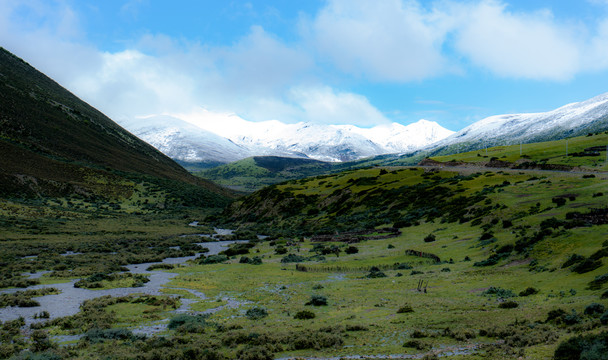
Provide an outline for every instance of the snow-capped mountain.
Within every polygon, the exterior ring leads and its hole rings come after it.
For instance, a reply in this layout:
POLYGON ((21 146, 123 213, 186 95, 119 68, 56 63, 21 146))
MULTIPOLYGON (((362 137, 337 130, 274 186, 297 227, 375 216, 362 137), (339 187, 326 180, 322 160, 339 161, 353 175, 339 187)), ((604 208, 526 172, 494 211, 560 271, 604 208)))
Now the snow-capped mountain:
POLYGON ((247 148, 235 144, 229 140, 181 120, 171 116, 162 115, 143 118, 136 121, 123 122, 122 125, 134 134, 173 159, 185 162, 198 162, 223 163, 235 161, 252 155, 247 148))
POLYGON ((377 144, 382 144, 386 151, 385 153, 402 153, 414 151, 444 138, 454 133, 453 131, 441 127, 438 123, 422 119, 417 122, 406 126, 397 123, 393 123, 389 125, 379 125, 369 129, 352 126, 336 126, 345 129, 361 135, 377 144))
POLYGON ((212 114, 208 112, 203 112, 195 116, 186 116, 182 115, 170 116, 165 115, 134 119, 120 123, 133 133, 174 159, 184 162, 201 163, 230 162, 251 156, 268 155, 295 157, 306 157, 326 161, 338 162, 391 153, 401 153, 414 150, 450 135, 452 131, 443 128, 436 123, 424 120, 405 126, 395 123, 367 129, 349 125, 329 125, 306 123, 286 124, 276 120, 260 122, 250 122, 232 114, 212 114))
POLYGON ((461 151, 480 148, 485 145, 489 146, 504 145, 552 140, 608 129, 608 93, 580 102, 572 103, 548 112, 499 115, 489 117, 481 120, 427 147, 428 149, 437 151, 459 143, 461 151))
POLYGON ((361 135, 351 131, 334 126, 305 123, 287 124, 273 128, 268 128, 264 131, 257 134, 247 134, 239 135, 231 139, 236 143, 250 147, 259 147, 266 146, 276 150, 287 152, 296 152, 305 154, 309 157, 314 159, 333 162, 346 161, 386 153, 386 149, 380 145, 361 135))

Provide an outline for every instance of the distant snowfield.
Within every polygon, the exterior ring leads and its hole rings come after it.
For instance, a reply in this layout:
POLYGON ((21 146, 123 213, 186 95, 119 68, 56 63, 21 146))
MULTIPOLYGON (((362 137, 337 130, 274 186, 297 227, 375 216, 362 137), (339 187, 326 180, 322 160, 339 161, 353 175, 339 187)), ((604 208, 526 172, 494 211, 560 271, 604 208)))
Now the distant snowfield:
POLYGON ((307 123, 286 124, 277 120, 258 122, 248 121, 234 114, 215 113, 202 109, 194 113, 150 116, 119 122, 128 130, 173 159, 190 162, 221 162, 226 163, 252 156, 270 155, 292 157, 302 157, 333 162, 347 161, 380 155, 409 153, 418 150, 432 150, 459 143, 497 145, 512 144, 520 142, 540 141, 546 138, 558 138, 572 133, 608 127, 608 92, 585 101, 566 105, 552 111, 539 113, 496 115, 481 120, 457 132, 446 129, 435 122, 424 120, 405 126, 397 123, 379 125, 371 128, 363 128, 352 125, 330 125, 307 123))
POLYGON ((407 126, 395 123, 388 125, 380 125, 369 129, 348 125, 327 125, 307 123, 286 124, 276 120, 257 122, 247 121, 233 114, 218 114, 203 110, 194 114, 154 115, 120 122, 126 129, 174 159, 191 162, 230 162, 257 155, 270 155, 294 157, 303 157, 332 162, 347 161, 384 154, 410 152, 444 138, 453 133, 434 122, 422 120, 407 126))

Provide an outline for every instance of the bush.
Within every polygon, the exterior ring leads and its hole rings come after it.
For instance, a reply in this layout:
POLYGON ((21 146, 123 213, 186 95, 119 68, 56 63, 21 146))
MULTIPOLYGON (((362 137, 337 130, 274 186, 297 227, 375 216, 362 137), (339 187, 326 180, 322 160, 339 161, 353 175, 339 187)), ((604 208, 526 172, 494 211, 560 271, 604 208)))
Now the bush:
POLYGON ((426 332, 418 330, 414 330, 410 335, 411 338, 415 338, 416 339, 420 338, 424 338, 428 337, 428 334, 426 332))
POLYGON ((605 331, 599 334, 591 334, 575 336, 559 344, 554 353, 554 359, 557 360, 585 359, 605 359, 608 352, 608 332, 605 331))
POLYGON ((410 304, 405 304, 397 310, 397 312, 398 314, 403 313, 410 313, 414 311, 410 304))
POLYGON ((263 263, 261 257, 257 256, 255 256, 252 258, 246 257, 248 256, 244 256, 240 258, 239 263, 254 265, 260 265, 263 263))
POLYGON ((325 296, 319 295, 312 295, 310 300, 304 305, 321 306, 326 306, 327 304, 327 299, 325 296))
POLYGON ((493 286, 482 292, 482 295, 493 295, 502 298, 506 298, 513 297, 517 296, 513 292, 512 290, 499 288, 500 287, 493 287, 493 286))
POLYGON ((345 253, 348 254, 355 254, 359 252, 359 249, 357 247, 353 246, 350 246, 346 248, 345 253))
POLYGON ((414 268, 410 265, 406 263, 399 263, 396 265, 396 269, 399 270, 404 270, 410 269, 414 268))
POLYGON ((159 270, 165 270, 174 269, 174 265, 173 264, 159 263, 161 264, 156 264, 150 265, 147 269, 147 271, 159 270))
POLYGON ((258 320, 267 316, 268 316, 268 313, 266 309, 258 307, 253 307, 255 308, 248 309, 246 312, 246 317, 252 320, 258 320))
POLYGON ((602 299, 608 299, 608 290, 607 290, 599 297, 602 299))
POLYGON ((387 275, 378 268, 374 266, 374 267, 371 268, 369 273, 365 276, 368 278, 380 278, 387 277, 387 275))
POLYGON ((562 266, 562 268, 566 268, 576 263, 579 263, 585 260, 586 258, 583 256, 576 254, 572 254, 566 261, 562 266))
POLYGON ((580 274, 586 273, 594 270, 602 266, 602 264, 601 260, 594 260, 587 258, 572 269, 572 271, 573 271, 580 274))
POLYGON ((500 308, 507 309, 517 308, 519 305, 517 302, 513 301, 508 301, 500 303, 498 307, 500 308))
POLYGON ((588 315, 596 317, 605 312, 605 306, 601 304, 597 303, 592 303, 585 308, 584 313, 586 315, 588 315))
POLYGON ((430 349, 430 345, 427 344, 419 340, 408 340, 410 341, 406 341, 403 345, 403 347, 409 348, 413 348, 419 350, 425 350, 430 349))
POLYGON ((601 324, 606 325, 608 325, 608 311, 604 312, 600 318, 600 320, 601 324))
POLYGON ((294 319, 302 320, 311 319, 315 318, 316 316, 314 312, 307 310, 297 312, 294 316, 294 319))
POLYGON ((566 204, 566 199, 562 197, 554 197, 553 199, 552 197, 552 202, 556 204, 559 208, 560 207, 566 204))
POLYGON ((528 287, 528 288, 520 292, 519 295, 521 297, 523 297, 537 294, 540 291, 537 289, 532 287, 528 287))
POLYGON ((430 234, 428 235, 424 238, 424 242, 432 242, 436 241, 436 236, 434 234, 430 234))
POLYGON ((83 338, 87 341, 94 344, 97 343, 101 343, 107 340, 131 340, 137 338, 130 330, 126 329, 91 329, 84 334, 83 338))
POLYGON ((345 328, 346 331, 354 332, 355 331, 366 331, 370 330, 366 326, 358 324, 347 324, 345 328))
POLYGON ((211 325, 207 321, 208 315, 204 314, 192 315, 184 314, 180 314, 170 320, 168 327, 171 330, 177 330, 178 332, 189 333, 200 333, 204 332, 204 327, 211 325))
POLYGON ((599 290, 602 286, 604 283, 608 282, 608 273, 606 274, 600 275, 595 277, 595 279, 588 283, 588 289, 593 290, 599 290))
POLYGON ((266 346, 248 346, 241 349, 237 352, 237 359, 242 360, 270 360, 274 359, 273 352, 266 346))
POLYGON ((210 255, 199 260, 199 264, 213 264, 222 263, 228 260, 228 256, 224 255, 210 255))

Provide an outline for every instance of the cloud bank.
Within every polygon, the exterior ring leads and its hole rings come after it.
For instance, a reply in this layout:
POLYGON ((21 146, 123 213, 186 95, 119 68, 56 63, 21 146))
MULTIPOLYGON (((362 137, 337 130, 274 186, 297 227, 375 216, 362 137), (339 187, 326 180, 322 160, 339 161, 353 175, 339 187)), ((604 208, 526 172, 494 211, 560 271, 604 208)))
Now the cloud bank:
POLYGON ((298 25, 299 39, 287 41, 257 25, 253 26, 234 43, 220 46, 171 38, 163 34, 144 34, 120 51, 111 52, 97 48, 89 42, 79 14, 64 1, 0 1, 0 43, 23 58, 116 120, 151 114, 188 112, 201 107, 220 113, 235 113, 244 118, 256 121, 276 119, 287 122, 303 121, 368 126, 391 122, 365 95, 349 90, 347 84, 358 81, 380 84, 401 84, 449 75, 462 76, 475 72, 485 72, 494 77, 564 82, 580 74, 608 70, 608 17, 593 24, 558 18, 549 9, 538 9, 532 12, 515 12, 505 1, 485 0, 462 3, 448 0, 425 2, 410 0, 388 0, 374 3, 364 0, 329 0, 316 13, 304 15, 298 25))

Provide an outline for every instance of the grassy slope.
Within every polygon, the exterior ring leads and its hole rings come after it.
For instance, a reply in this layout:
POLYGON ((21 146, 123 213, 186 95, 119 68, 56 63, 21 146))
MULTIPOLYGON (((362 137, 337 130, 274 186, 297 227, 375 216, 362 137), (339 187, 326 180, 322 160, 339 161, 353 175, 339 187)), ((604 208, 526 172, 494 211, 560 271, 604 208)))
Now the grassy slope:
POLYGON ((333 164, 310 159, 287 158, 271 156, 260 156, 245 159, 228 164, 223 165, 210 169, 197 172, 196 175, 214 181, 219 184, 230 187, 237 190, 251 192, 259 189, 263 187, 288 180, 311 176, 329 172, 334 167, 333 164))
MULTIPOLYGON (((239 264, 240 255, 222 264, 186 266, 169 271, 178 273, 164 292, 184 296, 197 302, 191 308, 198 311, 220 307, 235 299, 241 306, 220 308, 207 320, 219 326, 167 331, 168 342, 107 340, 97 344, 82 342, 67 358, 93 359, 101 354, 112 358, 153 357, 163 353, 168 358, 184 357, 189 349, 206 349, 231 358, 245 358, 242 352, 275 354, 271 356, 332 356, 398 354, 423 354, 429 351, 447 354, 454 349, 465 352, 449 358, 550 359, 559 343, 579 333, 597 333, 607 328, 598 319, 583 314, 585 307, 594 302, 608 306, 608 301, 599 297, 608 289, 606 283, 599 289, 589 289, 587 284, 597 276, 608 273, 608 257, 599 257, 602 265, 581 275, 562 265, 573 253, 587 257, 607 247, 608 224, 567 227, 563 222, 537 243, 530 243, 546 219, 565 221, 567 212, 583 212, 607 206, 606 173, 580 173, 509 169, 480 172, 478 168, 433 169, 392 167, 352 170, 338 174, 281 183, 252 194, 230 209, 233 222, 262 233, 275 232, 279 239, 258 243, 247 257, 262 256, 263 265, 239 264), (276 252, 281 244, 290 253, 306 257, 316 254, 308 234, 315 232, 335 233, 336 229, 372 228, 397 224, 403 232, 399 237, 381 240, 364 240, 355 244, 359 253, 345 255, 346 244, 329 242, 342 250, 339 257, 332 254, 302 263, 313 271, 298 272, 294 264, 283 264, 276 252), (535 295, 505 299, 481 294, 492 285, 518 293, 531 286, 541 291, 535 295), (545 323, 549 310, 575 311, 582 321, 575 325, 545 323), (297 341, 322 339, 324 333, 342 339, 343 345, 324 347, 321 343, 297 351, 297 341), (523 245, 500 258, 495 265, 474 267, 506 245, 523 245), (426 259, 404 253, 409 248, 438 255, 443 262, 435 264, 426 259), (249 320, 244 311, 255 307, 264 307, 269 315, 261 320, 249 320), (369 279, 364 276, 372 265, 385 268, 386 278, 369 279), (315 307, 304 305, 312 295, 327 296, 328 306, 315 307), (314 320, 294 320, 294 313, 305 309, 317 314, 314 320), (498 305, 506 299, 519 303, 516 309, 502 309, 498 305), (411 340, 421 341, 422 351, 401 346, 411 340), (182 289, 201 290, 208 299, 198 299, 182 289), (420 280, 429 281, 426 294, 415 289, 420 280), (551 199, 562 196, 568 200, 559 207, 551 199), (406 303, 412 307, 412 313, 397 313, 406 303), (409 264, 412 269, 394 269, 394 263, 409 264), (437 237, 433 242, 422 241, 429 233, 437 237), (415 330, 427 335, 414 340, 415 330), (488 241, 481 240, 484 233, 493 233, 488 241), (496 327, 502 335, 491 335, 496 327)), ((102 262, 155 255, 156 247, 166 249, 190 238, 176 238, 169 235, 199 231, 185 226, 193 217, 180 220, 161 216, 89 219, 77 217, 64 202, 38 208, 42 211, 66 211, 65 216, 75 217, 74 222, 20 220, 13 228, 6 254, 21 256, 48 252, 44 247, 50 238, 53 251, 28 264, 22 261, 12 264, 14 274, 31 265, 32 269, 64 265, 86 275, 91 253, 102 262), (67 250, 80 251, 80 265, 55 254, 67 250), (100 246, 108 251, 118 247, 118 255, 98 254, 100 246), (114 232, 116 222, 131 232, 114 232), (77 239, 88 239, 73 249, 77 239), (28 253, 23 245, 25 241, 32 245, 28 253)), ((131 328, 152 319, 173 317, 168 308, 131 302, 108 306, 105 312, 117 318, 106 326, 131 328)), ((52 323, 46 330, 62 334, 67 331, 52 323)), ((22 216, 42 218, 33 212, 22 216)), ((91 317, 91 327, 101 314, 91 317)), ((71 209, 81 204, 72 202, 71 209)))
POLYGON ((114 190, 119 192, 124 182, 138 182, 142 181, 166 188, 175 193, 187 188, 207 200, 211 206, 220 206, 226 203, 229 192, 209 182, 193 176, 173 161, 123 129, 111 120, 70 93, 55 82, 5 50, 0 49, 0 149, 3 155, 0 159, 0 183, 2 196, 54 196, 80 194, 91 196, 104 196, 97 189, 101 179, 115 183, 114 190))
MULTIPOLYGON (((581 314, 586 306, 596 301, 608 307, 608 301, 599 299, 606 288, 590 290, 587 285, 597 276, 608 273, 608 258, 600 256, 601 266, 591 271, 580 274, 562 266, 573 253, 587 257, 608 246, 608 225, 558 226, 536 243, 532 240, 546 219, 567 220, 566 214, 573 212, 585 213, 595 208, 606 208, 608 202, 607 173, 600 172, 606 165, 586 158, 559 158, 562 142, 528 145, 530 159, 594 169, 592 173, 508 169, 480 172, 475 168, 433 170, 418 168, 379 168, 354 171, 278 184, 255 193, 235 204, 227 214, 238 224, 275 230, 287 237, 322 232, 391 225, 399 222, 407 224, 399 238, 363 242, 357 245, 361 251, 354 255, 329 256, 321 262, 304 262, 310 267, 320 271, 311 273, 293 271, 293 265, 282 265, 267 244, 260 248, 260 254, 270 258, 259 268, 239 264, 202 266, 198 275, 187 269, 188 278, 178 278, 179 284, 195 287, 217 296, 228 294, 267 307, 272 315, 263 325, 286 329, 300 326, 288 315, 305 308, 303 304, 311 294, 320 293, 330 298, 330 307, 316 310, 318 318, 304 326, 316 327, 337 324, 362 324, 369 327, 369 332, 350 334, 346 349, 323 351, 315 355, 379 354, 402 353, 401 344, 410 337, 414 329, 440 334, 444 328, 479 331, 495 325, 513 329, 516 321, 543 322, 549 311, 559 308, 581 314), (499 299, 480 295, 491 285, 517 292, 533 286, 541 291, 538 295, 513 298, 520 306, 512 310, 498 308, 499 299), (385 279, 362 279, 366 272, 357 270, 374 265, 383 266, 406 262, 423 274, 409 276, 410 270, 389 270, 385 279), (434 265, 404 254, 406 248, 437 254, 445 263, 434 265), (517 250, 508 253, 491 266, 472 266, 489 258, 504 245, 515 245, 517 250), (421 278, 430 282, 429 294, 421 294, 414 289, 421 278), (412 304, 415 312, 408 315, 395 313, 403 303, 412 304), (459 196, 470 199, 461 206, 448 206, 459 196), (551 200, 557 197, 569 198, 563 206, 558 206, 551 200), (212 274, 212 278, 203 285, 196 285, 198 277, 207 278, 212 274), (433 233, 438 240, 427 243, 422 238, 433 233), (484 233, 492 233, 489 242, 480 240, 484 233), (232 269, 231 280, 223 275, 227 269, 232 269), (315 291, 312 286, 320 283, 325 287, 315 291), (505 227, 506 220, 512 221, 512 226, 505 227)), ((532 359, 550 358, 560 341, 554 339, 527 346, 513 346, 514 353, 500 351, 487 356, 510 358, 521 351, 532 359)), ((605 145, 606 135, 569 139, 573 151, 600 144, 605 145)), ((421 340, 437 347, 458 343, 452 339, 435 336, 421 340)), ((488 153, 502 151, 503 160, 517 161, 519 153, 518 149, 488 149, 488 153)), ((306 256, 314 245, 305 240, 290 251, 306 256)), ((546 325, 562 340, 570 337, 568 327, 546 325)), ((477 152, 434 159, 479 160, 477 152)), ((249 331, 264 331, 261 327, 244 320, 240 323, 249 331)), ((576 331, 584 332, 596 326, 590 317, 576 331)), ((493 342, 493 338, 480 337, 463 343, 493 342)), ((522 337, 541 336, 532 331, 522 337)), ((311 355, 310 350, 294 354, 311 355)))
POLYGON ((492 147, 487 149, 462 153, 451 155, 432 157, 432 159, 441 162, 452 161, 479 164, 488 162, 489 158, 493 158, 515 164, 525 161, 535 162, 539 164, 558 165, 562 165, 589 170, 608 171, 608 163, 606 153, 606 147, 608 144, 608 131, 590 136, 582 136, 559 140, 539 143, 506 146, 492 147), (590 156, 576 156, 576 154, 584 153, 586 148, 599 147, 602 149, 596 153, 590 152, 590 156), (566 156, 566 148, 568 152, 568 156, 566 156))

